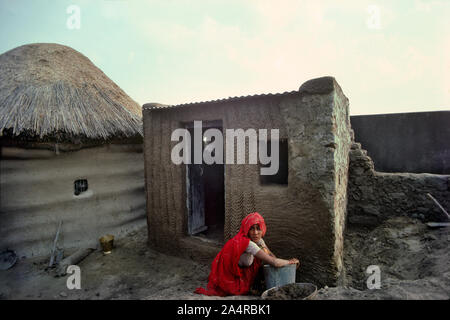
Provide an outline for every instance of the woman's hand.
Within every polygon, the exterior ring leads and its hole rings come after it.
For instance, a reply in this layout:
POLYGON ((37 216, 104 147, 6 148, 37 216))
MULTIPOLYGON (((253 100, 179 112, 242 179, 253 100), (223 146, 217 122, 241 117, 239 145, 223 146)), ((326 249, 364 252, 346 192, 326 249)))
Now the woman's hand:
POLYGON ((299 266, 299 260, 295 258, 290 259, 288 260, 276 258, 272 256, 269 256, 264 250, 260 250, 256 253, 255 257, 256 257, 264 262, 265 262, 272 266, 277 267, 282 267, 291 264, 297 264, 297 269, 299 266))
POLYGON ((290 260, 289 258, 289 264, 294 264, 298 265, 296 266, 297 270, 299 268, 299 264, 300 264, 299 260, 295 258, 291 258, 290 260))

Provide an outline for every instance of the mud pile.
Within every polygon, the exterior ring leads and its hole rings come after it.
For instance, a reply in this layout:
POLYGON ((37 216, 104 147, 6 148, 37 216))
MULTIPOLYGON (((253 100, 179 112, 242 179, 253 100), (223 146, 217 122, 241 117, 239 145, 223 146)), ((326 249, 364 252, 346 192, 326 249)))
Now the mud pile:
POLYGON ((406 217, 397 217, 389 219, 373 230, 363 229, 348 229, 345 236, 344 260, 346 271, 346 278, 344 286, 333 288, 322 288, 318 293, 318 299, 450 299, 450 271, 449 228, 432 229, 419 220, 406 217), (380 271, 380 289, 369 289, 367 282, 370 275, 367 271, 369 266, 378 266, 380 271))
POLYGON ((278 287, 268 290, 266 295, 263 295, 263 299, 268 300, 292 300, 313 299, 318 289, 313 284, 305 283, 293 283, 278 287))

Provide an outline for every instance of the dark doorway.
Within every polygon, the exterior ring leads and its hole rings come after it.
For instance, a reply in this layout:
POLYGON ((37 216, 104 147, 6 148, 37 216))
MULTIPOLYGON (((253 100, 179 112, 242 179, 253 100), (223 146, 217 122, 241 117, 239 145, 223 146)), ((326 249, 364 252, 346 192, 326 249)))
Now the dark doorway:
MULTIPOLYGON (((202 164, 194 164, 194 123, 189 123, 185 126, 189 131, 191 135, 191 164, 187 165, 187 172, 188 210, 188 233, 191 235, 202 235, 209 239, 219 242, 223 242, 224 238, 224 214, 225 210, 224 197, 224 164, 207 164, 202 160, 202 164)), ((222 131, 222 121, 202 121, 202 135, 207 129, 214 128, 222 131)), ((202 152, 209 142, 204 141, 202 137, 202 152)))
MULTIPOLYGON (((279 165, 278 172, 273 175, 260 175, 260 183, 263 185, 273 184, 288 185, 288 172, 289 174, 288 165, 288 144, 287 139, 279 139, 279 165)), ((268 154, 272 155, 272 141, 268 139, 267 146, 268 154)), ((264 165, 260 164, 261 167, 270 167, 270 164, 264 165)))

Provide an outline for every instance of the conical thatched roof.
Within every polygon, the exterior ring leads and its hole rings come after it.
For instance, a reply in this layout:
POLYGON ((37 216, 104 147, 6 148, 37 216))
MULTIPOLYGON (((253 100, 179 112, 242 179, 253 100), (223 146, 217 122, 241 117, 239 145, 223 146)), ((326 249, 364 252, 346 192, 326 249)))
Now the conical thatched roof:
POLYGON ((34 136, 39 138, 48 137, 56 137, 92 139, 115 139, 119 137, 134 137, 138 135, 142 136, 142 112, 140 106, 133 100, 86 57, 80 53, 69 47, 57 44, 30 44, 21 46, 0 55, 0 135, 5 134, 34 136))

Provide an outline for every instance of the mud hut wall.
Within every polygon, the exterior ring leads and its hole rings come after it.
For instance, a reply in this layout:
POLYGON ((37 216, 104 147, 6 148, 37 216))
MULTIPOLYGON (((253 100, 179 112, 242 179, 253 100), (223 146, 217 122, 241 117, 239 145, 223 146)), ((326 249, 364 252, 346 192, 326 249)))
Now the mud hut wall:
POLYGON ((2 148, 3 157, 0 162, 0 249, 13 249, 21 256, 46 255, 50 253, 59 222, 62 221, 59 243, 60 248, 97 247, 98 238, 107 233, 113 234, 118 238, 127 232, 145 225, 145 201, 142 145, 108 145, 71 152, 61 152, 57 154, 47 150, 36 150, 13 148, 2 148), (88 179, 88 190, 78 196, 74 195, 74 182, 78 179, 88 179), (5 157, 14 153, 17 158, 5 157))
MULTIPOLYGON (((332 132, 334 133, 334 141, 326 146, 329 150, 334 149, 334 202, 334 253, 333 260, 336 264, 336 268, 338 272, 338 278, 343 270, 344 248, 344 237, 348 198, 347 192, 349 167, 350 161, 349 156, 352 134, 349 111, 349 102, 338 85, 336 85, 334 95, 333 122, 332 132)), ((340 281, 344 278, 340 276, 340 281)))
MULTIPOLYGON (((144 139, 145 167, 147 198, 147 207, 148 239, 150 244, 158 248, 171 249, 176 249, 179 237, 183 235, 187 229, 187 225, 185 217, 186 213, 186 202, 185 179, 186 171, 184 165, 175 165, 171 160, 171 149, 176 144, 171 142, 171 134, 175 129, 184 127, 174 114, 170 112, 166 113, 155 110, 148 116, 144 122, 144 135, 151 138, 144 139)), ((151 111, 143 109, 144 114, 147 114, 151 111)))
MULTIPOLYGON (((279 110, 279 102, 269 99, 245 101, 245 102, 231 102, 206 106, 193 106, 181 108, 144 110, 144 129, 146 138, 144 143, 145 155, 145 167, 146 177, 149 242, 158 247, 168 249, 177 245, 177 237, 182 237, 187 235, 186 174, 186 165, 174 165, 171 160, 171 150, 178 142, 171 142, 171 134, 175 129, 184 127, 185 123, 200 120, 204 121, 221 120, 223 132, 227 129, 280 129, 280 138, 287 138, 279 110)), ((224 181, 225 187, 225 218, 224 235, 225 239, 231 238, 239 229, 242 218, 250 212, 258 210, 264 212, 263 208, 255 202, 255 186, 260 185, 259 166, 246 164, 232 165, 226 164, 224 181)), ((268 203, 275 201, 283 202, 276 195, 270 194, 265 198, 272 199, 268 203)), ((285 187, 274 186, 275 189, 285 189, 285 187)), ((245 150, 247 155, 248 149, 248 143, 245 150)), ((238 148, 235 144, 235 155, 238 148)), ((226 149, 226 140, 223 147, 226 149)))
POLYGON ((429 193, 450 213, 450 175, 406 173, 387 173, 375 171, 372 159, 367 155, 367 151, 363 149, 360 143, 353 143, 350 153, 350 161, 348 191, 348 225, 351 227, 374 228, 390 217, 401 216, 408 216, 425 221, 448 221, 442 211, 425 194, 429 193))
POLYGON ((332 284, 339 280, 342 271, 343 237, 346 216, 347 180, 349 158, 348 153, 351 141, 348 105, 348 101, 337 83, 333 81, 333 91, 320 92, 316 94, 303 94, 300 99, 288 99, 284 101, 282 109, 285 116, 288 129, 290 142, 289 167, 289 183, 288 194, 292 204, 294 217, 287 217, 287 221, 292 221, 286 234, 290 235, 289 242, 298 242, 299 251, 287 250, 287 256, 299 256, 302 261, 303 269, 300 275, 302 280, 325 284, 332 284))
POLYGON ((144 110, 145 139, 152 140, 145 146, 148 198, 149 241, 154 245, 167 248, 177 245, 175 235, 182 237, 187 235, 186 182, 185 165, 176 166, 169 162, 171 149, 178 142, 171 142, 169 128, 180 128, 183 122, 198 120, 223 120, 223 129, 280 128, 280 138, 288 138, 289 152, 289 170, 288 185, 261 185, 258 165, 225 164, 225 223, 224 230, 225 240, 231 238, 239 230, 241 219, 254 210, 262 213, 267 223, 268 229, 265 239, 269 246, 281 257, 300 257, 303 266, 301 280, 330 284, 335 282, 339 276, 342 265, 342 237, 345 219, 347 182, 348 152, 350 148, 350 133, 348 109, 348 100, 334 81, 332 90, 324 93, 268 97, 162 109, 144 110), (167 211, 165 201, 175 201, 175 211, 167 211), (170 187, 164 187, 166 176, 174 180, 170 187))

